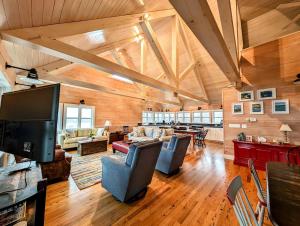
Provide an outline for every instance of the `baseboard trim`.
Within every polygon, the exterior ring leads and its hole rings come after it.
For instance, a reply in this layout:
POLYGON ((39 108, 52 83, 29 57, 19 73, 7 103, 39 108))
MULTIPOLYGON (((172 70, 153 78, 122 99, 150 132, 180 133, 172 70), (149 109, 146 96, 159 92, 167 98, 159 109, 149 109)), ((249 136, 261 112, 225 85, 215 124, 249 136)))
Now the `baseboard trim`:
POLYGON ((234 160, 234 155, 226 154, 222 155, 224 156, 224 159, 230 160, 234 160))

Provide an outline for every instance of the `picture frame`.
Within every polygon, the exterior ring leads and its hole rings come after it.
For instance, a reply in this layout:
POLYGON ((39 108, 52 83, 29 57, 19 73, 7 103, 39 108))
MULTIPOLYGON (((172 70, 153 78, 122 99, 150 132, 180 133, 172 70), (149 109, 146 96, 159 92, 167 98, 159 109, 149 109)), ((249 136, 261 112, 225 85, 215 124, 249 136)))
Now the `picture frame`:
POLYGON ((282 99, 280 100, 273 100, 272 103, 272 114, 289 114, 289 100, 287 99, 282 99))
POLYGON ((252 91, 242 91, 238 93, 238 97, 239 101, 253 101, 254 99, 254 92, 252 91))
POLYGON ((276 88, 268 88, 266 89, 261 89, 257 90, 257 96, 258 100, 276 99, 276 88))
POLYGON ((264 105, 263 101, 259 101, 257 102, 251 102, 250 105, 250 114, 264 114, 264 105))
POLYGON ((252 142, 253 140, 253 136, 249 135, 246 135, 246 141, 248 142, 252 142))
POLYGON ((233 103, 232 106, 232 114, 235 115, 240 115, 244 114, 244 112, 243 103, 233 103))

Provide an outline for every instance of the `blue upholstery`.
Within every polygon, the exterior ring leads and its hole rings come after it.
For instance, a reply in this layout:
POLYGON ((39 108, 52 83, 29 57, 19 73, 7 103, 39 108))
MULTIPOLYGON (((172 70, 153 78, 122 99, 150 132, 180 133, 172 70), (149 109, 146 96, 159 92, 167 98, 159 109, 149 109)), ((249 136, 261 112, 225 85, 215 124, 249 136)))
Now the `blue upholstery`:
POLYGON ((191 138, 191 136, 187 135, 173 135, 169 143, 164 143, 161 151, 156 165, 156 169, 166 174, 170 174, 174 172, 180 168, 182 166, 184 158, 186 154, 191 138))
POLYGON ((106 156, 101 159, 102 163, 102 186, 118 199, 123 202, 125 202, 132 198, 140 192, 144 190, 151 182, 155 167, 162 145, 162 141, 157 141, 149 143, 135 143, 131 145, 127 157, 126 162, 122 161, 106 156))

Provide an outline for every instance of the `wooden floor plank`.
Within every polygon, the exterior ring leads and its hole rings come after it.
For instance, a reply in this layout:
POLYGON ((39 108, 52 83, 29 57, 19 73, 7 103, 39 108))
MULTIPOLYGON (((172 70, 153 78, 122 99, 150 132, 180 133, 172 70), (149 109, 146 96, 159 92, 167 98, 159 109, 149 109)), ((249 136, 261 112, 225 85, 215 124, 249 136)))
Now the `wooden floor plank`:
MULTIPOLYGON (((86 189, 79 190, 71 177, 66 181, 53 184, 48 186, 45 219, 45 225, 125 225, 214 225, 231 226, 238 225, 232 209, 226 197, 226 190, 229 183, 232 178, 237 175, 241 175, 243 180, 244 186, 252 204, 255 206, 257 201, 256 190, 247 168, 234 165, 232 161, 223 159, 223 145, 213 143, 209 143, 206 149, 190 148, 190 154, 186 157, 181 171, 176 175, 169 177, 156 171, 145 198, 130 204, 124 204, 117 201, 104 189, 98 184, 86 189)), ((258 173, 265 186, 265 176, 264 172, 258 173)), ((266 225, 270 225, 266 219, 266 225)))

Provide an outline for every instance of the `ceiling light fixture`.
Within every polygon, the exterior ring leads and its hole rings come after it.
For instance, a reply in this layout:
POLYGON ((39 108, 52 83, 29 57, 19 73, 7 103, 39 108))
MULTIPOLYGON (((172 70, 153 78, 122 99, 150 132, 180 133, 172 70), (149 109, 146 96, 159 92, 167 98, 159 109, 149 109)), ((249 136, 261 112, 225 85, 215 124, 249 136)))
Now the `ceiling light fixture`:
POLYGON ((300 73, 296 75, 297 79, 293 81, 295 82, 292 82, 296 85, 300 85, 300 73))
POLYGON ((25 84, 22 84, 15 82, 16 85, 22 85, 26 86, 35 87, 36 85, 40 85, 44 83, 43 82, 39 80, 37 70, 35 68, 27 69, 10 65, 7 62, 5 65, 6 70, 8 68, 13 68, 18 69, 24 71, 28 71, 28 72, 27 76, 20 76, 18 77, 20 80, 25 82, 25 84))

